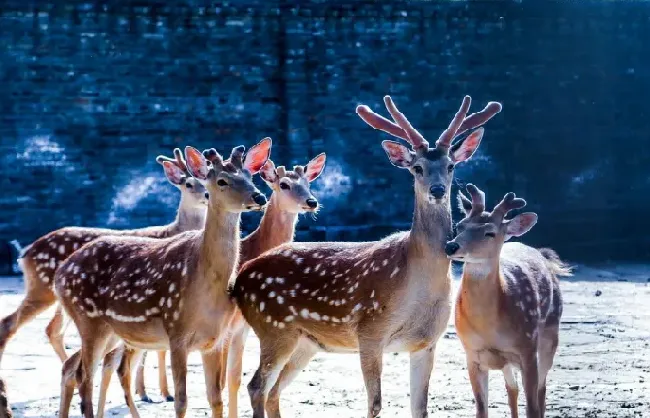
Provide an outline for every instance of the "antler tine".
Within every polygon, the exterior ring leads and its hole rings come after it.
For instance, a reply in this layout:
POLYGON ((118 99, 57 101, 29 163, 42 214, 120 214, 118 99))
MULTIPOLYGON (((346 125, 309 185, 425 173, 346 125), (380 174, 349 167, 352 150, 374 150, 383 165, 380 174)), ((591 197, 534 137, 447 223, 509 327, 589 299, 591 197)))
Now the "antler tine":
POLYGON ((406 132, 401 128, 399 126, 380 115, 373 112, 367 105, 360 105, 356 107, 356 112, 362 120, 375 129, 383 131, 391 135, 402 139, 410 143, 410 141, 406 132))
POLYGON ((173 151, 176 161, 177 166, 180 168, 187 174, 189 175, 189 172, 181 150, 177 146, 173 151))
POLYGON ((429 144, 425 139, 410 123, 403 113, 399 111, 389 95, 384 97, 384 102, 387 109, 395 122, 407 135, 407 140, 415 149, 420 148, 428 148, 429 144))
POLYGON ((516 198, 515 193, 509 191, 504 197, 493 209, 492 214, 498 216, 503 219, 508 213, 513 210, 522 208, 526 205, 526 201, 521 198, 516 198))
POLYGON ((451 146, 451 142, 457 135, 458 131, 465 119, 467 113, 471 104, 471 97, 466 95, 458 111, 450 123, 447 129, 441 134, 436 142, 436 147, 442 147, 447 148, 451 146))
POLYGON ((469 216, 474 216, 479 215, 483 213, 485 209, 485 193, 472 184, 468 184, 466 187, 467 192, 470 194, 472 203, 472 208, 469 216))
POLYGON ((471 114, 465 118, 456 133, 455 136, 459 135, 470 129, 476 128, 486 123, 490 119, 502 110, 502 105, 498 102, 489 102, 483 110, 479 112, 471 114))
POLYGON ((245 150, 245 147, 242 145, 238 146, 237 146, 232 149, 230 158, 230 162, 239 168, 243 167, 243 158, 245 150))
POLYGON ((281 178, 286 176, 286 169, 284 165, 283 165, 276 167, 276 172, 279 177, 281 178))
POLYGON ((176 148, 174 151, 175 158, 167 157, 163 155, 156 156, 156 162, 162 165, 165 162, 169 162, 173 164, 179 168, 183 171, 185 175, 190 176, 190 174, 185 163, 184 159, 179 160, 176 151, 180 152, 180 149, 176 148))
POLYGON ((293 171, 300 176, 302 176, 304 175, 304 171, 305 167, 300 165, 296 165, 293 167, 293 171))

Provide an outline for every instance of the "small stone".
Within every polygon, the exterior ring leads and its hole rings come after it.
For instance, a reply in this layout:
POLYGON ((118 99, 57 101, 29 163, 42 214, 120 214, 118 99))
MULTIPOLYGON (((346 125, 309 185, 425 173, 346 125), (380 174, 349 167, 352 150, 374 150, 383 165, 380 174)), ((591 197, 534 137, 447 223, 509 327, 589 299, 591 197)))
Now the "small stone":
POLYGON ((595 293, 595 296, 598 297, 602 295, 602 294, 601 290, 597 290, 595 293))

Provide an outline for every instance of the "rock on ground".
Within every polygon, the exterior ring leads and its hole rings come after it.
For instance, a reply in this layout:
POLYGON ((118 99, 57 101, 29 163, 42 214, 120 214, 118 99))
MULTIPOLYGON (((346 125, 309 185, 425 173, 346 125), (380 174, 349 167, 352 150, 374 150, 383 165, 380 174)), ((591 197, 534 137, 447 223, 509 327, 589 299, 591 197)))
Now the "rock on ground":
MULTIPOLYGON (((579 267, 575 278, 562 281, 565 303, 565 312, 561 328, 561 341, 554 367, 549 375, 547 398, 547 417, 578 418, 605 418, 650 417, 650 266, 625 266, 598 268, 579 267)), ((52 313, 51 309, 23 328, 6 348, 1 372, 6 382, 15 417, 56 417, 59 402, 60 364, 45 336, 44 329, 52 313)), ((284 416, 317 418, 334 416, 341 418, 365 416, 366 403, 365 392, 357 355, 319 354, 283 393, 282 404, 284 416)), ((432 417, 474 417, 474 402, 465 367, 463 351, 451 323, 447 334, 439 343, 429 394, 429 410, 432 417)), ((383 374, 383 417, 409 417, 409 379, 408 354, 385 354, 383 374)), ((210 410, 206 399, 200 356, 194 353, 190 356, 188 378, 189 416, 210 416, 210 410)), ((147 389, 157 403, 149 404, 137 402, 142 417, 173 416, 173 403, 163 402, 157 391, 155 356, 149 356, 147 364, 147 389)), ((251 417, 251 411, 245 387, 258 363, 258 342, 252 332, 245 352, 243 385, 239 393, 240 417, 251 417)), ((22 297, 22 285, 18 279, 0 279, 0 318, 15 310, 22 297)), ((503 378, 499 372, 491 372, 490 377, 490 415, 496 417, 509 416, 503 378)), ((107 417, 128 415, 117 379, 113 378, 108 394, 107 417)), ((70 353, 79 348, 79 340, 71 326, 65 339, 70 353)), ((78 397, 74 396, 73 416, 79 416, 78 397)), ((525 414, 523 393, 519 398, 520 414, 525 414)), ((95 380, 96 389, 100 379, 97 373, 95 380)), ((224 401, 227 405, 227 395, 224 391, 224 401)))

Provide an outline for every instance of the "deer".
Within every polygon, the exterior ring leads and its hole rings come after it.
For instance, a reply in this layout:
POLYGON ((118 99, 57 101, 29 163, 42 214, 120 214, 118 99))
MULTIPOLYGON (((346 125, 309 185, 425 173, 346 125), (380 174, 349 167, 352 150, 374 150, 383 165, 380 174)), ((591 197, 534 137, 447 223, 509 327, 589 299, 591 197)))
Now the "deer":
POLYGON ((13 418, 13 414, 7 397, 7 391, 5 381, 0 376, 0 418, 13 418))
POLYGON ((489 103, 483 111, 466 117, 472 99, 467 96, 450 124, 432 147, 397 108, 390 97, 386 95, 384 102, 394 122, 374 113, 366 106, 357 107, 357 114, 370 126, 407 141, 412 149, 393 141, 383 141, 382 146, 392 164, 410 171, 414 178, 415 208, 411 230, 394 234, 376 242, 313 242, 284 244, 243 265, 230 292, 245 318, 260 340, 260 363, 248 386, 254 418, 280 417, 279 394, 319 351, 342 353, 358 352, 368 398, 367 417, 376 417, 381 409, 381 376, 383 352, 409 352, 411 364, 411 408, 414 418, 427 416, 427 394, 437 341, 445 331, 451 310, 450 262, 443 250, 451 231, 451 209, 449 195, 455 166, 470 158, 479 145, 484 132, 482 127, 453 143, 459 134, 482 125, 502 109, 499 103, 489 103))
POLYGON ((571 276, 571 270, 553 250, 547 248, 538 250, 518 242, 505 242, 514 237, 521 237, 537 223, 538 215, 532 212, 521 213, 510 219, 505 219, 509 212, 524 207, 527 202, 511 192, 506 194, 490 213, 486 211, 485 194, 471 183, 465 187, 472 200, 459 192, 459 205, 465 216, 457 225, 457 236, 446 244, 445 251, 450 259, 464 263, 462 278, 455 306, 455 328, 466 353, 468 373, 476 403, 476 418, 488 418, 488 370, 503 370, 511 417, 518 417, 518 387, 515 372, 521 370, 526 400, 528 418, 543 418, 545 413, 546 383, 547 375, 552 366, 559 339, 559 326, 563 308, 559 277, 571 276))
POLYGON ((271 138, 265 138, 246 152, 244 146, 234 147, 227 161, 213 148, 208 151, 209 158, 192 146, 185 147, 185 157, 189 173, 207 188, 209 196, 205 226, 202 230, 190 231, 165 239, 118 236, 103 237, 87 244, 63 262, 54 276, 55 290, 64 308, 77 327, 81 340, 81 349, 65 361, 62 372, 60 416, 67 417, 74 389, 78 382, 83 417, 94 417, 92 403, 93 375, 101 358, 113 349, 121 340, 136 350, 169 350, 174 387, 174 407, 178 418, 185 417, 187 406, 186 380, 188 352, 199 350, 202 355, 208 399, 214 417, 222 415, 223 403, 221 399, 221 344, 224 332, 236 311, 236 306, 227 293, 228 284, 238 265, 240 242, 240 220, 242 212, 263 209, 268 201, 254 184, 252 178, 268 160, 271 149, 271 138))
MULTIPOLYGON (((320 205, 310 190, 310 186, 321 174, 325 166, 326 154, 321 152, 304 166, 296 165, 291 171, 282 166, 277 167, 269 158, 259 172, 260 176, 272 191, 270 198, 258 227, 241 241, 240 264, 252 259, 277 246, 293 240, 299 213, 316 213, 320 205)), ((241 382, 243 353, 246 339, 250 328, 238 311, 229 324, 228 338, 223 347, 221 385, 224 389, 227 370, 229 400, 228 405, 228 417, 234 418, 238 416, 237 396, 241 382)), ((131 369, 128 365, 134 363, 133 356, 137 355, 136 351, 122 345, 104 358, 98 405, 98 418, 103 418, 106 395, 112 374, 116 369, 125 393, 130 392, 130 377, 123 374, 131 369)), ((129 409, 134 417, 139 416, 131 397, 126 395, 129 409)), ((164 370, 165 352, 161 350, 162 356, 162 364, 159 368, 164 370)), ((142 369, 138 368, 138 381, 142 369)), ((206 149, 204 156, 209 154, 206 149)))
MULTIPOLYGON (((26 295, 17 310, 0 321, 0 362, 7 343, 16 333, 18 329, 51 306, 56 302, 53 279, 56 269, 75 251, 85 244, 103 236, 112 235, 163 238, 172 236, 188 230, 201 229, 204 225, 208 199, 206 188, 190 176, 179 148, 174 149, 174 159, 160 155, 155 160, 162 165, 167 180, 181 192, 177 215, 174 221, 167 225, 131 230, 117 230, 81 227, 65 227, 49 233, 38 239, 24 250, 19 260, 24 272, 25 290, 26 295)), ((64 322, 63 309, 58 305, 55 314, 46 329, 46 334, 57 355, 63 361, 67 360, 67 356, 63 342, 64 322)))

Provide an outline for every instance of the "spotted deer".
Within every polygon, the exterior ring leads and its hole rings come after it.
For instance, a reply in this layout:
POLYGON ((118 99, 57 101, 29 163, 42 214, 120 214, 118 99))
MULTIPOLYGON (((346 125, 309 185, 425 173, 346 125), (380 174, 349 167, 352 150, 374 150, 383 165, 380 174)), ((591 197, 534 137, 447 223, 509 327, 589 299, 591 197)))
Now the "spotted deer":
POLYGON ((5 381, 0 377, 0 418, 13 418, 13 414, 7 398, 7 393, 5 381))
POLYGON ((199 350, 202 355, 209 403, 215 417, 222 415, 220 376, 221 351, 219 346, 223 335, 237 308, 226 292, 228 283, 238 264, 240 241, 239 225, 242 212, 262 209, 267 203, 265 196, 255 187, 252 178, 267 161, 271 148, 271 138, 266 138, 244 154, 244 146, 235 147, 226 161, 213 148, 208 152, 211 162, 199 151, 186 146, 185 155, 190 174, 205 186, 209 193, 208 210, 204 230, 186 232, 167 239, 110 236, 97 239, 76 252, 60 266, 55 275, 55 288, 62 304, 77 326, 81 339, 81 350, 64 362, 62 376, 60 417, 67 417, 74 389, 78 381, 82 414, 87 418, 93 417, 92 398, 94 372, 101 357, 114 348, 120 339, 130 346, 142 350, 169 350, 174 384, 176 417, 185 417, 187 403, 186 388, 187 356, 190 351, 199 350))
MULTIPOLYGON (((293 240, 299 213, 316 212, 319 206, 318 201, 311 192, 310 184, 318 178, 325 166, 326 156, 323 152, 313 159, 305 166, 296 165, 292 170, 288 170, 283 166, 276 167, 270 158, 260 171, 260 176, 271 189, 272 193, 258 228, 241 240, 240 264, 248 261, 273 248, 293 240)), ((228 407, 229 418, 236 418, 238 414, 237 396, 241 381, 244 346, 250 328, 238 311, 229 324, 228 339, 224 345, 222 365, 221 385, 224 389, 227 368, 229 398, 228 407)), ((124 375, 136 361, 133 357, 138 355, 138 351, 121 346, 105 356, 103 367, 98 406, 98 418, 103 416, 106 394, 112 373, 116 368, 119 372, 120 380, 125 392, 129 392, 130 377, 124 375)), ((126 396, 132 416, 137 417, 137 409, 130 396, 126 396)), ((162 354, 162 367, 164 371, 164 352, 158 352, 162 354)))
POLYGON ((488 370, 503 370, 512 418, 518 416, 517 401, 519 392, 514 370, 521 369, 526 401, 528 418, 543 417, 545 412, 546 379, 558 345, 559 324, 562 312, 562 299, 558 277, 570 275, 570 270, 559 258, 555 252, 549 249, 538 250, 520 243, 503 243, 513 237, 519 237, 531 229, 538 221, 535 213, 522 213, 507 221, 506 216, 510 211, 524 207, 527 203, 510 192, 491 212, 485 212, 485 194, 470 183, 466 188, 471 196, 471 201, 461 193, 459 197, 465 218, 457 224, 457 236, 446 244, 445 250, 450 259, 465 262, 455 310, 455 324, 457 333, 466 352, 469 376, 476 402, 476 418, 488 418, 488 370))
MULTIPOLYGON (((16 311, 0 321, 0 361, 7 343, 20 327, 51 306, 57 301, 53 289, 53 280, 55 271, 62 262, 83 245, 100 237, 109 235, 130 236, 140 236, 162 238, 173 236, 185 231, 200 229, 204 226, 207 203, 207 192, 204 186, 189 175, 180 150, 174 149, 174 159, 159 155, 156 161, 162 165, 166 176, 170 183, 180 190, 181 196, 176 219, 169 225, 132 230, 116 230, 80 227, 67 227, 52 232, 40 238, 30 245, 23 253, 20 260, 24 274, 26 296, 16 311)), ((58 305, 55 314, 47 327, 46 332, 50 342, 62 362, 67 358, 63 342, 64 319, 62 308, 58 305)))
POLYGON ((236 279, 232 292, 244 317, 260 339, 260 364, 248 386, 254 417, 279 416, 279 394, 318 351, 359 353, 368 397, 368 417, 376 417, 381 409, 381 372, 383 351, 405 351, 411 354, 411 407, 413 416, 426 417, 428 384, 433 365, 436 342, 445 330, 451 310, 449 261, 443 250, 451 231, 451 211, 449 195, 455 165, 469 159, 479 145, 484 132, 481 128, 452 144, 457 135, 484 123, 501 110, 499 103, 490 103, 483 111, 466 117, 471 98, 466 97, 450 125, 441 135, 433 148, 396 108, 390 97, 386 96, 385 103, 395 122, 391 122, 361 105, 356 111, 367 124, 410 142, 412 149, 391 141, 384 141, 382 145, 393 165, 409 170, 414 177, 415 205, 412 229, 375 242, 352 243, 332 242, 292 243, 283 245, 245 264, 236 279))

